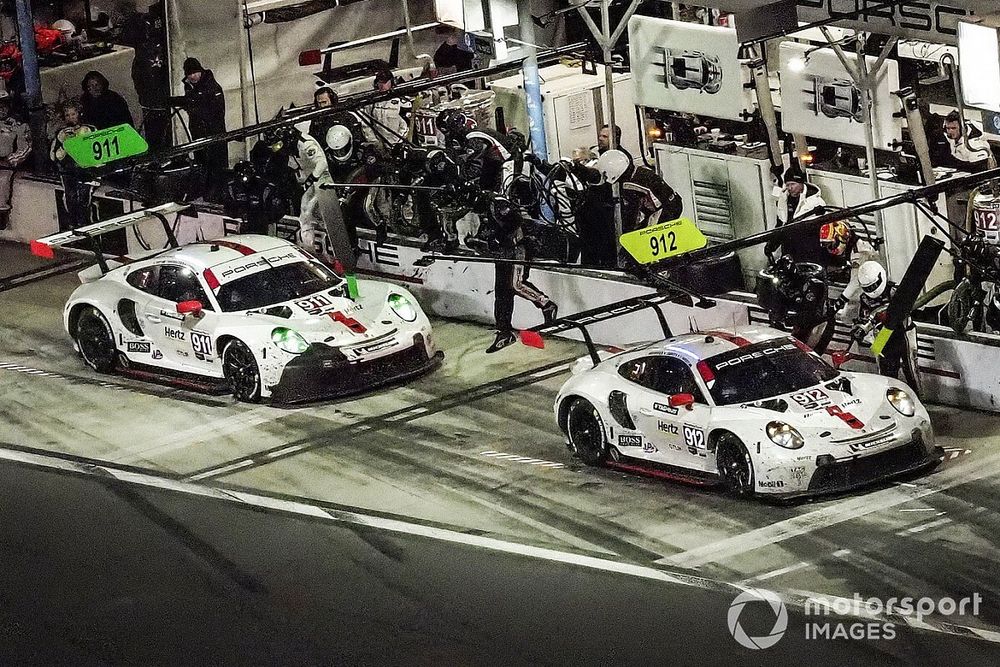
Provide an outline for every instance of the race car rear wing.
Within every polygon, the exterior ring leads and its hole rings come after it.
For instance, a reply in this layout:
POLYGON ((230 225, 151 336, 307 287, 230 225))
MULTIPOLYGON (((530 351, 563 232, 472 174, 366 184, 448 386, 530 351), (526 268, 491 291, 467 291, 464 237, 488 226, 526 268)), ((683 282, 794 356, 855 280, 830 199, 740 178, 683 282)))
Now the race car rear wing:
MULTIPOLYGON (((595 365, 599 364, 601 359, 596 346, 586 326, 650 308, 656 315, 665 338, 674 337, 671 329, 660 306, 689 295, 685 292, 666 292, 639 296, 564 317, 520 332, 521 342, 527 346, 539 348, 545 347, 541 336, 563 333, 575 329, 579 330, 588 349, 589 356, 595 365)), ((715 303, 707 299, 694 299, 696 306, 708 308, 715 303)))
POLYGON ((37 256, 53 260, 55 250, 60 249, 71 252, 94 253, 102 273, 108 273, 109 267, 100 242, 100 237, 108 233, 134 226, 142 222, 153 219, 159 220, 163 226, 170 248, 180 247, 167 216, 182 212, 191 207, 187 204, 167 203, 154 207, 132 212, 116 218, 88 225, 75 229, 56 233, 31 242, 31 252, 37 256), (90 241, 90 250, 69 246, 80 241, 90 241))

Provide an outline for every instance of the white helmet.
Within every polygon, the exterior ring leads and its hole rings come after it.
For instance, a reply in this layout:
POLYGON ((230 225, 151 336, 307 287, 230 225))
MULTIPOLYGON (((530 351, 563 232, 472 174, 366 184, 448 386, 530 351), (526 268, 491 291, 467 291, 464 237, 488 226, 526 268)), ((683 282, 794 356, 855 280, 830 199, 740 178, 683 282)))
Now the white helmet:
POLYGON ((353 152, 353 136, 350 130, 343 125, 337 124, 330 128, 326 136, 326 141, 327 145, 335 159, 341 162, 345 162, 350 158, 353 152))
POLYGON ((51 28, 60 31, 65 39, 68 39, 76 33, 76 28, 73 23, 65 19, 60 19, 51 24, 51 28))
POLYGON ((604 181, 610 184, 614 184, 624 177, 632 166, 632 161, 629 155, 619 150, 608 150, 601 155, 596 162, 595 167, 601 174, 604 181))
POLYGON ((885 291, 887 284, 887 277, 886 272, 882 265, 875 261, 867 261, 859 267, 858 278, 859 284, 866 295, 873 298, 881 296, 885 291))

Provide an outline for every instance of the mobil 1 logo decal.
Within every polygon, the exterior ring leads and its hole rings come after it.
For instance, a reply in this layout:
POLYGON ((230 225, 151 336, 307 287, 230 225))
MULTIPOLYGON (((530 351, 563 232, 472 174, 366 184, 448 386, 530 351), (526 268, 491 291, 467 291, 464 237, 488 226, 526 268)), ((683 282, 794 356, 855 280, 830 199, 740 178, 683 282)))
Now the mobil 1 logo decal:
POLYGON ((690 454, 705 456, 705 437, 704 430, 696 426, 688 424, 683 424, 683 436, 685 445, 690 454))
POLYGON ((198 332, 191 332, 190 336, 191 346, 196 358, 202 360, 213 355, 213 346, 211 336, 198 332))

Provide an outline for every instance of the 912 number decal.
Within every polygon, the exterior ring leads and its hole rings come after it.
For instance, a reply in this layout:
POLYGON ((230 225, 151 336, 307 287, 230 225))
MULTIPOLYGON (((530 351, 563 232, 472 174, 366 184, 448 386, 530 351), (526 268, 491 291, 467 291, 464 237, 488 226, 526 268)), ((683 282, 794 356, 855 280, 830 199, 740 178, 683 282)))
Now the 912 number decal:
POLYGON ((817 410, 824 407, 832 405, 832 399, 823 391, 819 389, 811 389, 791 395, 790 398, 806 410, 817 410))
POLYGON ((693 455, 699 455, 699 450, 705 450, 705 435, 704 430, 695 426, 683 424, 683 438, 688 451, 693 455))

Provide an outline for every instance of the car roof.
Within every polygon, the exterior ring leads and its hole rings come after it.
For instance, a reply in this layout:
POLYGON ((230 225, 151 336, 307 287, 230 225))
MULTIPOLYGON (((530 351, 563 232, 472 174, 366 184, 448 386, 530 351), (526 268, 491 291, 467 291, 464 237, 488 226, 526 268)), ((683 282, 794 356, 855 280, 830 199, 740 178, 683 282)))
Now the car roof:
POLYGON ((727 331, 715 330, 681 335, 641 348, 645 352, 672 353, 687 360, 691 366, 699 361, 740 348, 771 340, 788 338, 788 333, 766 327, 738 327, 727 331))
POLYGON ((229 236, 218 240, 194 242, 158 256, 152 263, 162 263, 166 260, 179 261, 199 271, 243 258, 250 255, 271 250, 297 246, 283 239, 264 235, 243 234, 229 236))

